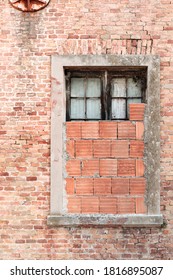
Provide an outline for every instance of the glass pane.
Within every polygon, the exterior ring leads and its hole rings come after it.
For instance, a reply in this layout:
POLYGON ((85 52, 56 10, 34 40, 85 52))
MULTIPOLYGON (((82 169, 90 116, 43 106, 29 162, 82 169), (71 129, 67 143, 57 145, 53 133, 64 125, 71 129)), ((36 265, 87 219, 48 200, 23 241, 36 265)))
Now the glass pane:
POLYGON ((112 99, 112 119, 125 119, 126 117, 126 104, 125 99, 112 99))
POLYGON ((71 81, 71 97, 84 97, 85 93, 85 84, 84 86, 85 79, 83 78, 72 78, 71 81))
POLYGON ((71 111, 70 118, 73 119, 85 119, 85 104, 84 99, 71 99, 71 111))
POLYGON ((129 104, 134 103, 141 103, 141 98, 137 98, 139 99, 135 98, 131 99, 129 98, 127 101, 127 116, 129 119, 129 104))
POLYGON ((126 82, 125 78, 116 78, 112 80, 111 87, 111 93, 112 97, 126 97, 126 82))
POLYGON ((87 119, 101 119, 101 103, 100 99, 87 99, 87 119))
POLYGON ((127 93, 128 97, 141 97, 141 82, 140 80, 136 80, 132 78, 129 78, 127 81, 127 93))
POLYGON ((86 95, 88 97, 100 97, 101 95, 101 80, 98 78, 88 78, 87 82, 87 86, 86 95))

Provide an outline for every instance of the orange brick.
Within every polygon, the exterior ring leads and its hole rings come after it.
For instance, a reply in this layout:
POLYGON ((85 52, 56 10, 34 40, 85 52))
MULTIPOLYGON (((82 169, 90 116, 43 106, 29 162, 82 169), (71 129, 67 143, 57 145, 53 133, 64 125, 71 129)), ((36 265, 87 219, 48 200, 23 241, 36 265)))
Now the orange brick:
POLYGON ((101 159, 100 162, 100 176, 117 176, 117 160, 115 159, 101 159))
POLYGON ((75 181, 74 178, 66 178, 66 190, 67 194, 74 194, 75 185, 75 181))
POLYGON ((111 142, 110 141, 98 140, 94 140, 93 143, 94 153, 94 157, 110 157, 111 146, 111 142))
POLYGON ((68 206, 67 206, 69 214, 70 213, 81 213, 81 198, 77 197, 69 197, 68 200, 68 206))
POLYGON ((121 195, 125 195, 127 194, 128 196, 129 192, 129 179, 125 178, 112 178, 112 194, 121 195))
POLYGON ((92 140, 77 140, 76 143, 76 158, 92 158, 93 154, 92 140))
POLYGON ((135 157, 135 158, 139 157, 137 158, 141 157, 139 158, 143 157, 144 153, 144 143, 145 142, 141 141, 135 140, 137 141, 130 141, 130 157, 135 157))
POLYGON ((117 138, 117 122, 111 121, 102 121, 104 122, 100 122, 99 126, 100 130, 100 137, 103 138, 117 138))
POLYGON ((143 197, 140 197, 136 198, 136 213, 139 214, 143 214, 147 213, 147 208, 145 204, 145 201, 143 197))
POLYGON ((79 195, 93 195, 93 179, 91 178, 77 178, 76 181, 76 194, 79 195))
POLYGON ((130 111, 129 115, 130 115, 129 119, 132 120, 143 120, 144 118, 145 104, 143 103, 134 103, 136 104, 131 103, 130 105, 129 103, 129 113, 130 111))
POLYGON ((134 198, 130 198, 126 197, 127 198, 117 198, 117 204, 118 214, 126 214, 135 213, 136 211, 135 199, 134 198))
POLYGON ((82 176, 98 176, 99 174, 99 160, 83 160, 82 163, 82 176))
POLYGON ((144 136, 144 123, 142 122, 136 122, 136 139, 141 139, 142 140, 144 136))
POLYGON ((118 158, 124 158, 128 157, 129 153, 129 142, 124 140, 116 140, 118 141, 114 141, 112 142, 111 151, 111 156, 118 158))
POLYGON ((81 169, 80 160, 72 160, 74 159, 67 161, 66 166, 67 174, 70 176, 80 176, 81 174, 81 169))
POLYGON ((135 124, 131 123, 133 122, 125 121, 127 122, 123 121, 118 123, 118 139, 136 139, 136 128, 135 124))
POLYGON ((67 154, 70 158, 74 158, 74 151, 75 147, 74 149, 75 145, 74 142, 75 144, 74 140, 67 140, 66 145, 66 150, 67 154))
POLYGON ((99 213, 99 198, 97 197, 82 197, 82 213, 99 213))
POLYGON ((117 203, 116 198, 112 197, 101 197, 100 200, 100 213, 109 214, 116 214, 117 212, 117 203))
POLYGON ((66 122, 66 137, 69 138, 81 138, 81 122, 66 122))
POLYGON ((118 159, 118 170, 117 175, 120 176, 135 176, 136 171, 135 173, 135 171, 136 163, 134 159, 118 159))
POLYGON ((144 163, 142 159, 136 159, 136 176, 139 177, 137 176, 141 177, 144 176, 144 169, 145 171, 144 163))
POLYGON ((82 122, 82 138, 86 138, 88 139, 93 138, 91 139, 99 138, 99 122, 82 122))
POLYGON ((145 179, 146 178, 131 178, 130 181, 130 194, 135 195, 140 195, 145 193, 146 184, 145 179))
POLYGON ((94 178, 94 194, 100 195, 104 195, 111 194, 111 178, 94 178))

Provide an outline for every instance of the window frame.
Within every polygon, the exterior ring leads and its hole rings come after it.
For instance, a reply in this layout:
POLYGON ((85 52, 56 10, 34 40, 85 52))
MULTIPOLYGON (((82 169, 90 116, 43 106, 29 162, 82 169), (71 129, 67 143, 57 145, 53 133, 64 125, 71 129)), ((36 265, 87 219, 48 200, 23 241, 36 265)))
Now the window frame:
POLYGON ((51 60, 51 102, 52 106, 51 111, 51 184, 50 207, 50 213, 47 220, 48 226, 87 226, 105 226, 107 225, 112 226, 133 227, 160 226, 163 222, 163 218, 160 212, 160 58, 156 55, 126 55, 128 56, 117 55, 52 55, 51 60), (147 67, 146 109, 144 121, 145 129, 144 141, 145 145, 145 155, 144 159, 145 165, 145 175, 147 182, 147 188, 145 200, 147 205, 148 210, 147 214, 128 214, 124 215, 102 214, 85 215, 81 214, 67 214, 67 202, 65 190, 65 178, 66 150, 65 143, 66 105, 65 82, 65 69, 80 69, 80 67, 90 67, 102 69, 106 67, 111 69, 116 68, 120 70, 126 68, 130 68, 136 71, 142 67, 147 67))
MULTIPOLYGON (((66 121, 74 120, 79 121, 86 120, 84 121, 95 120, 95 121, 102 120, 128 120, 128 99, 140 99, 141 103, 145 103, 146 97, 145 99, 146 93, 146 67, 142 67, 136 71, 129 69, 125 68, 121 68, 120 72, 116 67, 114 70, 106 67, 99 71, 99 69, 92 67, 86 69, 85 67, 80 67, 80 70, 75 70, 66 68, 65 72, 66 90, 66 121), (85 118, 70 118, 70 103, 72 99, 74 99, 71 95, 71 78, 83 78, 87 80, 89 78, 99 78, 101 82, 101 93, 100 97, 101 103, 101 119, 95 118, 86 118, 86 100, 90 98, 84 96, 85 104, 85 118), (126 87, 126 97, 113 97, 111 94, 111 89, 112 81, 117 78, 125 79, 126 87), (141 97, 128 97, 127 93, 128 91, 127 80, 130 78, 134 78, 139 79, 142 85, 141 93, 141 97), (125 99, 125 118, 112 118, 112 100, 117 99, 125 99)), ((84 99, 79 97, 80 98, 76 97, 76 99, 84 99)), ((92 99, 97 99, 96 97, 92 99)))

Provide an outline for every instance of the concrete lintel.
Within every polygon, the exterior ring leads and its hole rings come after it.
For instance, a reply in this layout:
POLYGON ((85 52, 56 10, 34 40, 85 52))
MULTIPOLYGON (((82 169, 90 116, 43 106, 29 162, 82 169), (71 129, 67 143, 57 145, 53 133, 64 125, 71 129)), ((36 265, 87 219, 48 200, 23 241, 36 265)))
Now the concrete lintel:
POLYGON ((105 215, 95 214, 88 214, 84 215, 80 214, 71 214, 67 215, 52 215, 48 216, 48 220, 47 221, 48 226, 59 227, 78 227, 83 226, 85 227, 90 226, 94 226, 101 227, 99 226, 115 227, 119 226, 126 227, 158 227, 162 225, 163 223, 163 219, 162 215, 145 215, 141 214, 135 215, 137 214, 131 215, 117 215, 109 214, 105 215))

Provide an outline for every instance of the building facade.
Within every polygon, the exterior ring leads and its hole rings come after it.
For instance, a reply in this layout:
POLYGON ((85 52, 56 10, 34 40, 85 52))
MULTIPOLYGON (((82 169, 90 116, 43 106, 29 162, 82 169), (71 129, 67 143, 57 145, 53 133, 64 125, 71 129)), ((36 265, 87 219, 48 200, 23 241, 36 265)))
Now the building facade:
POLYGON ((173 67, 173 0, 167 0, 106 0, 97 1, 57 0, 45 1, 46 7, 40 3, 42 9, 27 12, 19 10, 23 2, 19 3, 1 0, 0 35, 0 99, 1 103, 0 116, 0 237, 0 259, 172 259, 173 217, 173 162, 172 158, 173 138, 173 114, 172 107, 173 81, 172 77, 173 67), (14 5, 19 5, 17 10, 14 5))

